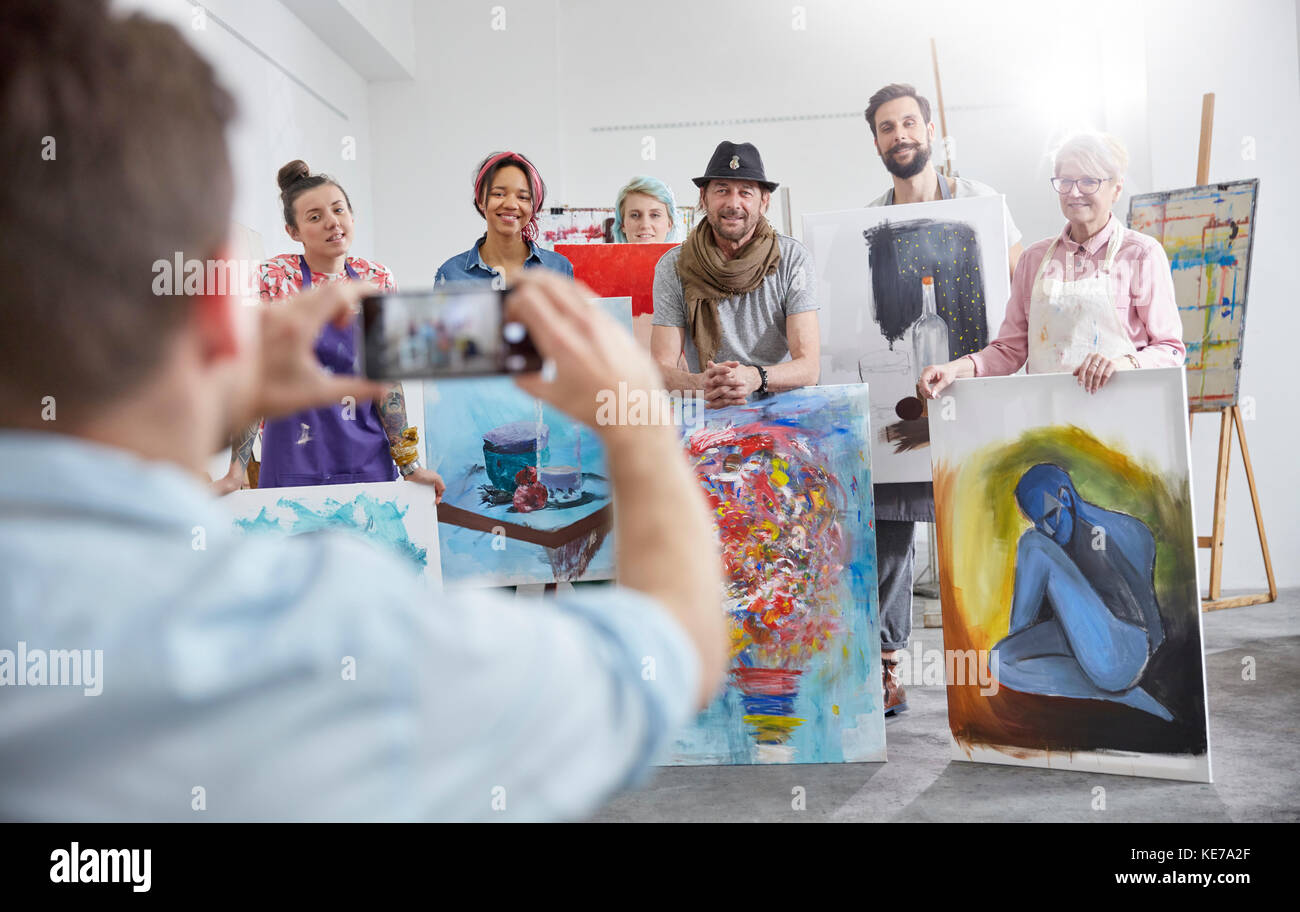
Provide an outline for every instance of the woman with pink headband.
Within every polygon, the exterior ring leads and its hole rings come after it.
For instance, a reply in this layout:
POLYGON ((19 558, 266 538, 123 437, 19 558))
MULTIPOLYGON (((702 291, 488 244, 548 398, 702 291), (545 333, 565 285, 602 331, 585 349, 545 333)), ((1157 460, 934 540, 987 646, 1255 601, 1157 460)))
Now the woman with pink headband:
POLYGON ((545 199, 545 185, 532 163, 523 155, 507 151, 488 156, 476 169, 474 187, 474 207, 487 223, 486 233, 468 250, 449 259, 438 269, 435 282, 502 277, 508 287, 523 268, 547 267, 569 278, 573 277, 573 267, 565 257, 540 247, 535 242, 538 230, 537 216, 545 199))

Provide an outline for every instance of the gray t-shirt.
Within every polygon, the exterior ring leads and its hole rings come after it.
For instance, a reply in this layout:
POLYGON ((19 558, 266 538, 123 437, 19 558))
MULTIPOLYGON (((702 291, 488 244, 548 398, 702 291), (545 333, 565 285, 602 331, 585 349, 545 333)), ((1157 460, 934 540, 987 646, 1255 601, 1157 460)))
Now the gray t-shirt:
MULTIPOLYGON (((956 188, 952 198, 963 198, 998 195, 998 191, 991 187, 980 182, 960 177, 954 178, 956 188)), ((1023 235, 1014 222, 1004 197, 1003 203, 1006 228, 1006 242, 1009 249, 1021 240, 1023 235)), ((867 205, 869 207, 884 206, 893 204, 893 191, 892 187, 867 205)))
MULTIPOLYGON (((809 251, 794 238, 778 234, 780 257, 776 272, 766 277, 754 291, 720 301, 718 307, 721 340, 715 360, 767 366, 790 359, 785 319, 792 314, 819 310, 815 292, 815 272, 809 251)), ((675 268, 682 248, 676 247, 666 253, 657 264, 653 288, 654 310, 652 324, 687 329, 686 309, 681 280, 675 268)), ((701 368, 694 343, 688 330, 685 339, 685 352, 689 371, 699 373, 701 368)))

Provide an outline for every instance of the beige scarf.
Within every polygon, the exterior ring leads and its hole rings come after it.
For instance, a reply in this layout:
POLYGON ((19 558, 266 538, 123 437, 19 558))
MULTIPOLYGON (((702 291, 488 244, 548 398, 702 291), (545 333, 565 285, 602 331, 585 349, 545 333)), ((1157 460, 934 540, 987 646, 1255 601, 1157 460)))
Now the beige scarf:
POLYGON ((720 301, 756 290, 767 276, 776 271, 780 256, 778 234, 764 217, 749 241, 732 260, 725 258, 718 246, 711 226, 707 220, 703 221, 692 231, 683 245, 676 266, 682 284, 686 307, 687 329, 697 350, 701 371, 715 357, 722 339, 717 307, 720 301))

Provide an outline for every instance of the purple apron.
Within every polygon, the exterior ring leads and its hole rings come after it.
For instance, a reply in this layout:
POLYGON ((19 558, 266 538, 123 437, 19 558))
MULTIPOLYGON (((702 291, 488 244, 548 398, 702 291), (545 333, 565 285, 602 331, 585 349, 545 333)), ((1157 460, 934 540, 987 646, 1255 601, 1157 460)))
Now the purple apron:
MULTIPOLYGON (((342 404, 303 411, 287 417, 266 421, 263 430, 259 488, 393 481, 399 474, 391 455, 389 442, 370 399, 356 402, 354 418, 345 418, 342 404)), ((357 323, 342 331, 332 324, 326 326, 316 341, 315 352, 321 364, 335 374, 355 374, 357 323)), ((303 292, 311 287, 312 275, 304 257, 300 256, 303 292)), ((345 269, 350 279, 360 280, 357 274, 345 260, 345 269)))

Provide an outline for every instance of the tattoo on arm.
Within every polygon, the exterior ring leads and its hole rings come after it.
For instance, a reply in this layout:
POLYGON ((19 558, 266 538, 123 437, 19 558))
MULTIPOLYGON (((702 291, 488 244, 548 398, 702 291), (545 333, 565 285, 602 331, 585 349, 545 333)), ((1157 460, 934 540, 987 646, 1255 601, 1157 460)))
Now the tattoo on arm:
POLYGON ((232 439, 231 452, 231 461, 239 460, 241 467, 246 468, 252 456, 254 444, 257 438, 260 427, 260 420, 252 423, 235 434, 232 439))
POLYGON ((407 425, 407 419, 406 408, 402 384, 398 382, 393 384, 380 399, 375 400, 375 406, 391 446, 397 446, 401 440, 401 432, 407 425))

